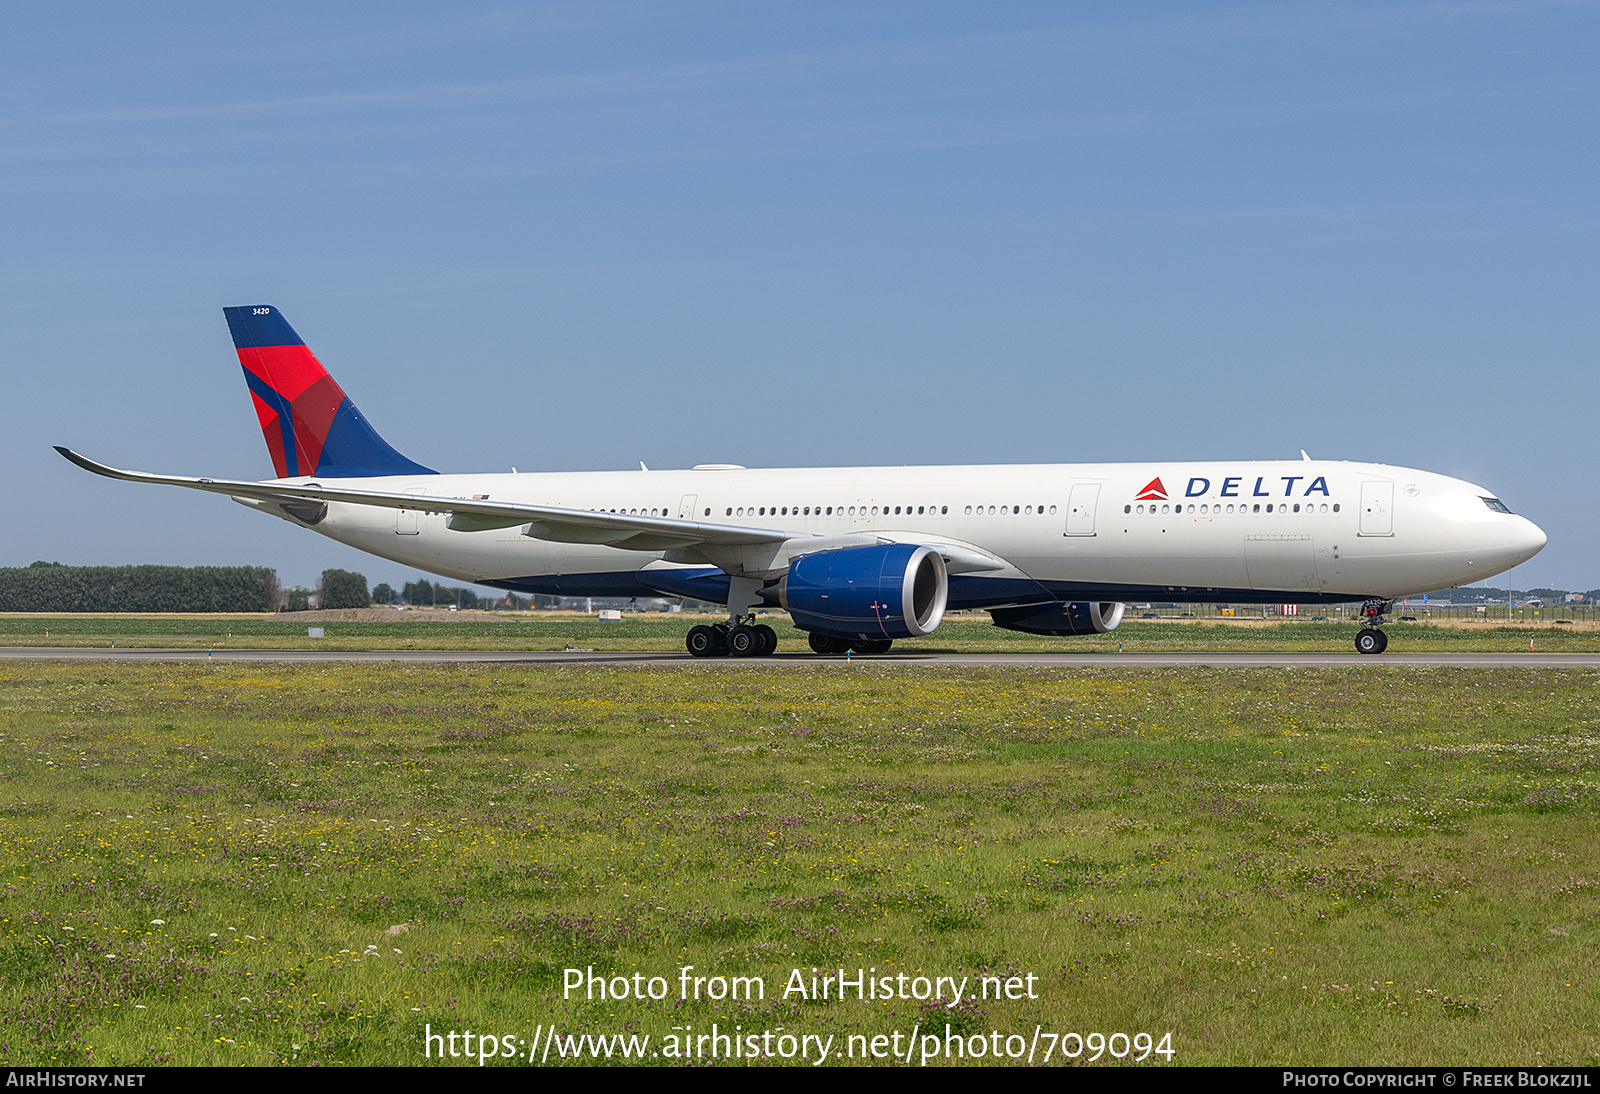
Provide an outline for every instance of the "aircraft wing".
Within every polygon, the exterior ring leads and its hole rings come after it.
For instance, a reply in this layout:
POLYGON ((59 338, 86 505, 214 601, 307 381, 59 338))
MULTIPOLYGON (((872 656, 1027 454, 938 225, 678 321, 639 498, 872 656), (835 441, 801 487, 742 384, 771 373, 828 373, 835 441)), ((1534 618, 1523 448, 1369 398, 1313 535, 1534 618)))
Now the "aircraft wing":
POLYGON ((114 468, 94 461, 59 445, 55 449, 71 462, 95 474, 127 481, 171 485, 242 498, 279 502, 308 500, 449 513, 449 527, 459 531, 476 531, 530 525, 526 533, 535 538, 564 542, 601 544, 629 550, 658 551, 703 544, 729 547, 775 545, 796 538, 794 532, 657 517, 631 515, 477 498, 457 498, 328 487, 311 483, 261 482, 162 475, 114 468))

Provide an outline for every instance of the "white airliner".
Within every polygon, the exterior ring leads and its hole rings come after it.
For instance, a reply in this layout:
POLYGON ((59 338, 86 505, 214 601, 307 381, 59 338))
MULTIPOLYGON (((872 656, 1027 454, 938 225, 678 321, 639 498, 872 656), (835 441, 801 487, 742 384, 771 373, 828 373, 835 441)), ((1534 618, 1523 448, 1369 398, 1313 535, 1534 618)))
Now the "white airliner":
POLYGON ((401 456, 378 435, 273 306, 224 309, 278 477, 260 482, 158 475, 110 468, 61 447, 62 455, 97 475, 215 492, 373 554, 452 578, 515 591, 574 596, 682 596, 728 604, 729 621, 692 629, 686 644, 695 656, 763 656, 776 646, 772 628, 754 623, 753 608, 782 605, 818 653, 886 653, 893 639, 932 634, 947 609, 986 608, 998 627, 1056 636, 1104 633, 1119 625, 1126 601, 1269 603, 1365 603, 1357 650, 1381 654, 1388 642, 1377 625, 1395 598, 1477 582, 1529 560, 1546 544, 1545 534, 1481 487, 1426 471, 1333 461, 756 469, 721 464, 669 471, 443 475, 401 456))

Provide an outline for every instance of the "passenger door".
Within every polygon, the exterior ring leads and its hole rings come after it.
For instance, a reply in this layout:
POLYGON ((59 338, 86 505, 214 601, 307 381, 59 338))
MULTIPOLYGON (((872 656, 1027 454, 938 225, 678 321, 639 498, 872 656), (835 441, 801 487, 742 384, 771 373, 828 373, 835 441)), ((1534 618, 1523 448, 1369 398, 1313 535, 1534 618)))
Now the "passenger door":
POLYGON ((1073 486, 1069 498, 1066 526, 1066 536, 1095 536, 1095 530, 1097 499, 1101 488, 1100 483, 1078 483, 1073 486))
POLYGON ((1358 535, 1363 536, 1393 536, 1392 515, 1394 483, 1388 480, 1363 482, 1361 489, 1361 506, 1358 535))

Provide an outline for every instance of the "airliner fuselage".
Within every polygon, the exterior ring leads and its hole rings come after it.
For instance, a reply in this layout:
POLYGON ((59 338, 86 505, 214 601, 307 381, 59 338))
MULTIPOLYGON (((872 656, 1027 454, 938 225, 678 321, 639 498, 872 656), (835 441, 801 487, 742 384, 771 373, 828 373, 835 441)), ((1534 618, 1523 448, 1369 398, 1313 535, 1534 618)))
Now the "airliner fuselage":
MULTIPOLYGON (((1007 563, 1003 570, 950 574, 950 607, 987 607, 1046 599, 1272 602, 1337 602, 1417 594, 1478 581, 1527 560, 1545 544, 1544 534, 1525 518, 1506 512, 1488 490, 1446 476, 1389 466, 1325 461, 1261 463, 1050 465, 705 470, 425 476, 322 483, 408 493, 502 500, 563 508, 775 528, 800 537, 853 537, 966 546, 1007 563)), ((517 528, 456 532, 444 510, 396 510, 332 503, 315 530, 361 550, 453 578, 526 592, 598 596, 693 595, 685 581, 713 564, 703 559, 530 537, 517 528)))

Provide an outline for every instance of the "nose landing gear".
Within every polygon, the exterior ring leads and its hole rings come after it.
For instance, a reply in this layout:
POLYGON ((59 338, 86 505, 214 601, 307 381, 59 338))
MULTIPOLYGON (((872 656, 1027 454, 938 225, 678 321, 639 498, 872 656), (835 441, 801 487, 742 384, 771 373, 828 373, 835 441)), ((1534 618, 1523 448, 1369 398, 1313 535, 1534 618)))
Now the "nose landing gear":
POLYGON ((1363 604, 1363 624, 1355 639, 1355 645, 1358 653, 1366 655, 1382 654, 1387 649, 1387 635, 1377 627, 1385 620, 1381 617, 1392 608, 1392 600, 1370 599, 1363 604))
POLYGON ((1368 628, 1364 627, 1358 634, 1355 640, 1356 650, 1362 654, 1378 654, 1385 651, 1387 644, 1387 638, 1383 631, 1375 628, 1368 628))

